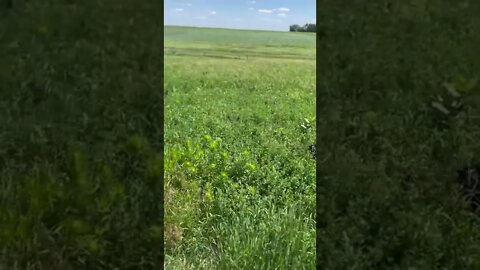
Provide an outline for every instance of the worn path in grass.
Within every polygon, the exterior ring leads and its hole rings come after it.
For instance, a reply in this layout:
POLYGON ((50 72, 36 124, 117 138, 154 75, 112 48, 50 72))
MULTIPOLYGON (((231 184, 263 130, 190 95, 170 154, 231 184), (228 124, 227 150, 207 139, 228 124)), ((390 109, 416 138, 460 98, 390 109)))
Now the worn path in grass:
POLYGON ((308 147, 315 139, 315 45, 314 34, 171 27, 165 27, 165 154, 166 266, 170 269, 290 269, 312 269, 314 262, 315 163, 310 157, 308 147))

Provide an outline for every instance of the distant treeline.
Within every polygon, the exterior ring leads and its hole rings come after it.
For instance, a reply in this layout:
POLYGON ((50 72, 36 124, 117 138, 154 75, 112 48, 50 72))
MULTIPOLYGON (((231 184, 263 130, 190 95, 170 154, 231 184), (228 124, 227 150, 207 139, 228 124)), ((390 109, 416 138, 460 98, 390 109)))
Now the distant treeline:
POLYGON ((308 24, 308 23, 303 26, 297 25, 298 24, 290 25, 290 32, 316 32, 316 24, 308 24))

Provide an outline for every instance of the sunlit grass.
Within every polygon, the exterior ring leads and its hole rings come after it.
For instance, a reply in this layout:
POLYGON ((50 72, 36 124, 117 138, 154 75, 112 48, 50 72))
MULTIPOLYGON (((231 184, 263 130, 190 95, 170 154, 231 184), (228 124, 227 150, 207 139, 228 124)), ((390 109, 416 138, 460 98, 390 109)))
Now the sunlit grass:
MULTIPOLYGON (((266 58, 253 57, 247 60, 221 59, 205 56, 195 57, 165 55, 165 145, 166 240, 168 244, 166 251, 166 266, 170 269, 314 269, 315 233, 314 219, 315 207, 315 164, 310 155, 308 146, 314 143, 315 129, 304 130, 300 127, 305 118, 313 119, 315 115, 315 63, 314 59, 277 59, 274 54, 266 58)), ((240 35, 250 35, 248 31, 239 31, 240 35)), ((211 39, 214 52, 217 40, 211 39)), ((282 43, 282 35, 277 35, 278 42, 282 43)), ((249 50, 256 50, 254 42, 249 50)), ((310 52, 314 52, 314 47, 309 47, 310 52)))

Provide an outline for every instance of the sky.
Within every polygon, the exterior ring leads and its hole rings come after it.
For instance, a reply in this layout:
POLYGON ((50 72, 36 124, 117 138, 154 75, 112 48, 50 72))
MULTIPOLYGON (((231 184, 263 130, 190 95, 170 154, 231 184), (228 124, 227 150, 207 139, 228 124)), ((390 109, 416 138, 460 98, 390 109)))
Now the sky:
POLYGON ((246 0, 164 0, 164 25, 175 25, 205 27, 213 27, 243 29, 289 31, 289 26, 293 24, 303 25, 307 23, 316 23, 316 0, 258 0, 254 1, 246 0))

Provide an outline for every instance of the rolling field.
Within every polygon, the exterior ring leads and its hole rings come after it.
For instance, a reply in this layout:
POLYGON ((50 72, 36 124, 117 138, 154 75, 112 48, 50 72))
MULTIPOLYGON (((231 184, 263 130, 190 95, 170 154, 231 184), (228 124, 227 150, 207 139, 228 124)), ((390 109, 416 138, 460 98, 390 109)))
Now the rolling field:
POLYGON ((165 228, 166 258, 165 265, 167 269, 313 269, 315 258, 315 163, 308 148, 315 140, 315 36, 311 34, 176 27, 167 27, 165 32, 165 228))
POLYGON ((164 47, 166 55, 176 55, 199 56, 233 59, 265 58, 280 59, 315 60, 315 42, 314 35, 308 34, 272 31, 239 30, 169 26, 165 28, 165 36, 164 47))

